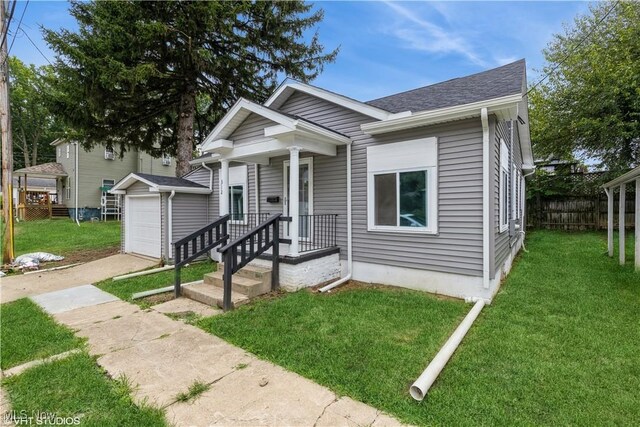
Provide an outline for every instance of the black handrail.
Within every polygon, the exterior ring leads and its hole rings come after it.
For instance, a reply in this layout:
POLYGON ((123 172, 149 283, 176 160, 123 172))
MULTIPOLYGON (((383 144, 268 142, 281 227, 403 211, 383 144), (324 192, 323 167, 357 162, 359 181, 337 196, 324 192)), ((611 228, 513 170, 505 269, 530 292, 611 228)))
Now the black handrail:
POLYGON ((280 241, 279 232, 279 225, 282 214, 275 214, 270 217, 264 222, 247 233, 218 249, 224 260, 223 285, 224 283, 223 304, 223 310, 227 311, 231 309, 232 275, 263 253, 273 247, 272 256, 272 278, 271 282, 272 290, 276 290, 279 286, 279 245, 280 241))
POLYGON ((174 249, 174 257, 175 279, 174 290, 176 298, 180 296, 181 292, 181 269, 184 265, 220 245, 226 244, 229 240, 228 227, 229 215, 224 215, 208 225, 173 243, 174 249))

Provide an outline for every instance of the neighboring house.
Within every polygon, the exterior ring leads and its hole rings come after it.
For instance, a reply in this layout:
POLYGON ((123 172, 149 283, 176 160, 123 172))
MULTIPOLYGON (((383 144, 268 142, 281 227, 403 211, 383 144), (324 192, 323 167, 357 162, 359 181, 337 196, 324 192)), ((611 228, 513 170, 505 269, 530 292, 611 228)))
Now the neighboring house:
POLYGON ((105 217, 104 213, 111 217, 119 218, 120 212, 120 204, 118 198, 108 193, 109 189, 117 182, 130 173, 135 172, 145 173, 163 176, 175 176, 175 163, 172 157, 166 156, 155 158, 146 153, 132 149, 124 153, 121 158, 119 151, 108 149, 104 146, 97 146, 87 152, 80 145, 63 139, 58 139, 51 144, 56 148, 56 161, 61 164, 67 175, 66 179, 58 181, 58 186, 57 190, 59 203, 64 204, 68 209, 70 217, 75 218, 77 206, 78 212, 78 219, 83 220, 105 217))
MULTIPOLYGON (((300 82, 287 81, 262 105, 241 98, 221 120, 201 146, 205 154, 191 162, 197 168, 174 184, 164 185, 152 177, 132 174, 113 188, 128 200, 125 212, 123 250, 134 252, 143 245, 130 239, 149 239, 154 235, 161 235, 147 254, 172 259, 170 244, 225 214, 232 214, 228 226, 234 236, 262 221, 267 215, 281 213, 291 221, 282 223, 280 282, 284 288, 294 289, 326 282, 349 275, 353 280, 407 287, 461 298, 492 298, 508 270, 524 239, 525 175, 534 169, 529 132, 525 63, 524 59, 502 67, 370 101, 362 102, 300 82), (153 210, 157 225, 140 236, 133 232, 153 210), (189 189, 188 180, 198 185, 189 189)), ((251 264, 270 265, 260 258, 251 264)))
POLYGON ((582 173, 587 172, 587 167, 581 166, 579 162, 575 161, 570 161, 552 157, 547 159, 541 159, 535 160, 535 165, 537 170, 542 170, 550 174, 569 174, 582 173))

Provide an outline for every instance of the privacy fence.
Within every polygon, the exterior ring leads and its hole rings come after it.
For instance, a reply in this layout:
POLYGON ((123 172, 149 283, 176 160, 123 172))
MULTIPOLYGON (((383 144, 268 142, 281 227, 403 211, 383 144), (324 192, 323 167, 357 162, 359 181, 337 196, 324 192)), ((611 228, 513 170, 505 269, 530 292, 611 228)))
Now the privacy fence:
MULTIPOLYGON (((573 174, 558 176, 536 176, 528 192, 527 209, 527 225, 531 228, 551 229, 572 231, 583 230, 607 230, 608 199, 600 185, 608 180, 609 176, 604 173, 586 173, 584 174, 573 174)), ((635 224, 635 190, 627 185, 625 208, 625 228, 632 228, 635 224)), ((614 199, 614 226, 618 227, 619 211, 619 195, 616 191, 614 199)))

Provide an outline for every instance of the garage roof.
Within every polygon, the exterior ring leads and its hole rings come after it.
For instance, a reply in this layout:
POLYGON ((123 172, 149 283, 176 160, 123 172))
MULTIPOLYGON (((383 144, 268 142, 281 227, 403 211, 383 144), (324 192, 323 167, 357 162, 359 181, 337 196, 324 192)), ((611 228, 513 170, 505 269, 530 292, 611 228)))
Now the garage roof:
POLYGON ((183 178, 171 177, 147 174, 139 173, 130 173, 116 184, 109 192, 116 194, 125 194, 127 188, 137 182, 141 182, 149 186, 149 192, 170 192, 172 191, 185 193, 210 194, 212 190, 202 185, 183 178))

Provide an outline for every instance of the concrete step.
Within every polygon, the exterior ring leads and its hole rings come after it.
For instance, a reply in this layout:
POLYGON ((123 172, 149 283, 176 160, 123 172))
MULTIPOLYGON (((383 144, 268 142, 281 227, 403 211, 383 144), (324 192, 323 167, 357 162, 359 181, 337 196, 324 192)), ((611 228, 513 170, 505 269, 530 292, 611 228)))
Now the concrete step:
MULTIPOLYGON (((265 279, 259 280, 245 277, 238 274, 239 272, 232 277, 232 291, 246 296, 250 298, 270 292, 270 275, 268 280, 265 284, 265 279)), ((212 285, 218 288, 222 289, 224 285, 223 278, 223 272, 220 270, 215 272, 206 274, 204 277, 204 283, 212 285)))
MULTIPOLYGON (((188 298, 211 306, 223 308, 223 289, 207 283, 203 283, 201 284, 191 285, 183 287, 182 290, 183 295, 188 298)), ((232 304, 232 308, 235 308, 241 305, 248 303, 250 298, 245 295, 236 292, 232 292, 231 298, 232 304)))
MULTIPOLYGON (((272 269, 267 267, 257 266, 249 264, 238 271, 234 275, 234 277, 242 277, 255 280, 262 281, 270 290, 271 284, 271 275, 272 269)), ((218 272, 222 273, 224 269, 224 263, 219 263, 217 270, 218 272)))

